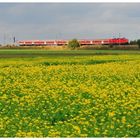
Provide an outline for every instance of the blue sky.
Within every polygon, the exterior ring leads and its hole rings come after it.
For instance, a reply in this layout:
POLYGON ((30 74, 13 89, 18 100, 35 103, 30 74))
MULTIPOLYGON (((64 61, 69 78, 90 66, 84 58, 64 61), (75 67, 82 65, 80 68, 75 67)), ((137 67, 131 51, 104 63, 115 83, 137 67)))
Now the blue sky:
POLYGON ((119 37, 119 32, 121 37, 125 37, 129 39, 135 39, 140 38, 140 3, 0 3, 0 43, 7 42, 12 42, 12 37, 15 36, 17 40, 34 39, 70 39, 74 38, 81 39, 93 39, 102 38, 119 37))

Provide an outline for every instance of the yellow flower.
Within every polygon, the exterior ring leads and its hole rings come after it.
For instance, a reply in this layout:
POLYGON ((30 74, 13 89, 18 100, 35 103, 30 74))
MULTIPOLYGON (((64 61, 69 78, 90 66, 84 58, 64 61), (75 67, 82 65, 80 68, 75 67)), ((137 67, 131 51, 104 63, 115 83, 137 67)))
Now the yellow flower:
POLYGON ((99 129, 100 128, 95 128, 94 131, 95 136, 96 135, 100 134, 99 129))
POLYGON ((115 112, 113 111, 111 112, 109 112, 109 117, 113 117, 115 114, 115 112))
POLYGON ((121 121, 124 125, 126 123, 126 119, 125 116, 123 116, 121 121))

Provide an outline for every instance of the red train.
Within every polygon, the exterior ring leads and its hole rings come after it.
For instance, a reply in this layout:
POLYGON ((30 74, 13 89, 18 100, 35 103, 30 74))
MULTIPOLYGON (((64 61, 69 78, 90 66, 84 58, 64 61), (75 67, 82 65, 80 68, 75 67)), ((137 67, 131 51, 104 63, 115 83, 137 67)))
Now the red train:
MULTIPOLYGON (((18 44, 21 46, 58 46, 67 45, 69 41, 70 40, 26 40, 22 41, 18 41, 18 44)), ((103 39, 87 40, 78 40, 81 45, 115 45, 124 44, 128 44, 129 40, 125 38, 111 38, 113 39, 109 38, 111 39, 103 39)))

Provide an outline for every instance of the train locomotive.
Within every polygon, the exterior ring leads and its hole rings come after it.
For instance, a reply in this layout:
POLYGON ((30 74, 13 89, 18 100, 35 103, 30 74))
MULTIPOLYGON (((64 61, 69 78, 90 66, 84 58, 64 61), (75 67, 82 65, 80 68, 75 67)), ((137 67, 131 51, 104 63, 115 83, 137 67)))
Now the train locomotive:
MULTIPOLYGON (((125 38, 112 38, 108 39, 102 39, 86 40, 78 40, 81 46, 82 45, 119 45, 128 44, 129 40, 125 38)), ((63 46, 68 44, 69 40, 20 40, 22 41, 18 41, 19 46, 63 46)))

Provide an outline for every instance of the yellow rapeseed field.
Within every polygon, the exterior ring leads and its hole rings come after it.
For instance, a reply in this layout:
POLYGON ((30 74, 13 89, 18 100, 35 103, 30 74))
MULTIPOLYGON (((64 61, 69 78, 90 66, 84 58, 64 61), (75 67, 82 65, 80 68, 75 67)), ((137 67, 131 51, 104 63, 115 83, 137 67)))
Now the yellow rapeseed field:
POLYGON ((12 58, 10 59, 4 58, 0 60, 0 137, 140 137, 140 81, 140 55, 110 55, 106 56, 82 56, 60 57, 49 57, 27 58, 12 58))

